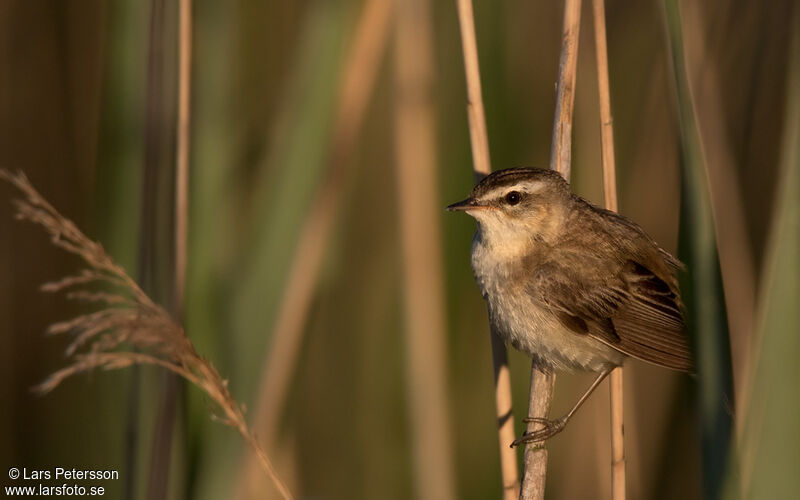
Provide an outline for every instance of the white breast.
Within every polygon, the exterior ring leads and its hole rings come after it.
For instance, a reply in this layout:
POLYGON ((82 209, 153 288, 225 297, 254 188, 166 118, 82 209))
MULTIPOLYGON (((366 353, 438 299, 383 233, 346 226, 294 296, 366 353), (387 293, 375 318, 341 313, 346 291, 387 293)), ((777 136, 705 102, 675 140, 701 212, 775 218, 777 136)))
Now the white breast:
POLYGON ((488 303, 491 323, 496 333, 520 350, 557 369, 580 369, 598 372, 610 364, 619 365, 624 356, 614 349, 587 335, 581 335, 564 328, 546 305, 538 302, 525 288, 525 283, 519 283, 521 273, 513 271, 519 267, 519 256, 498 253, 489 247, 478 232, 473 240, 472 253, 472 266, 482 294, 488 303))

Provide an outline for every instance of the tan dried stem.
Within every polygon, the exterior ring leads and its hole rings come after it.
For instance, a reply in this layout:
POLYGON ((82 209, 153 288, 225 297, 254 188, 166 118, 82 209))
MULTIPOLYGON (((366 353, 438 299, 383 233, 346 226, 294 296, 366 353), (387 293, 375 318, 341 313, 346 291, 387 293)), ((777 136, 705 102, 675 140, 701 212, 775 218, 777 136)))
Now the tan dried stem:
POLYGON ((457 2, 467 89, 467 107, 474 171, 478 177, 488 175, 491 171, 488 137, 481 88, 479 63, 475 30, 472 0, 458 0, 457 2))
POLYGON ((614 369, 610 375, 610 410, 611 416, 612 486, 612 500, 624 500, 626 497, 626 462, 624 446, 624 426, 623 367, 620 366, 614 369))
POLYGON ((362 121, 366 107, 372 92, 377 71, 386 42, 391 0, 369 0, 363 9, 342 76, 336 124, 332 141, 334 150, 322 185, 304 222, 294 255, 281 305, 277 317, 262 378, 254 418, 254 426, 262 431, 268 446, 273 442, 284 405, 288 384, 294 369, 312 294, 316 284, 328 240, 340 206, 346 162, 353 148, 356 133, 362 121))
POLYGON ((565 10, 556 94, 556 101, 554 122, 551 145, 550 169, 559 171, 565 179, 569 180, 571 171, 571 152, 572 120, 574 104, 580 22, 580 16, 581 4, 580 0, 565 0, 565 10))
MULTIPOLYGON (((491 172, 488 138, 482 96, 472 0, 457 0, 467 91, 467 107, 474 172, 477 181, 491 172)), ((495 395, 501 470, 503 486, 503 499, 508 500, 516 499, 519 494, 518 468, 516 453, 510 446, 515 439, 510 378, 505 345, 499 336, 490 333, 493 358, 495 385, 495 395)))
POLYGON ((608 210, 617 211, 618 207, 615 176, 615 160, 613 134, 613 119, 611 113, 606 28, 604 0, 592 0, 597 68, 600 116, 601 122, 601 150, 603 173, 603 181, 605 205, 608 210))
MULTIPOLYGON (((558 77, 556 92, 556 100, 551 148, 550 168, 559 172, 569 182, 571 167, 571 133, 577 65, 581 4, 580 0, 565 0, 565 7, 558 77)), ((531 500, 540 500, 544 498, 548 452, 544 442, 532 442, 525 445, 524 460, 524 469, 520 499, 531 500)), ((531 386, 528 415, 531 418, 547 418, 551 405, 555 376, 551 370, 543 369, 534 361, 531 368, 531 386)), ((540 424, 532 422, 528 425, 528 432, 534 432, 540 424)))
MULTIPOLYGON (((615 176, 615 161, 613 135, 613 119, 611 113, 605 13, 604 0, 592 0, 598 82, 599 104, 601 124, 601 149, 605 206, 609 210, 617 212, 618 207, 615 176)), ((626 467, 624 443, 623 367, 617 367, 610 375, 611 444, 612 456, 612 500, 624 500, 626 496, 626 467)))
MULTIPOLYGON (((188 213, 188 185, 190 73, 192 35, 191 14, 191 0, 180 0, 178 22, 178 105, 176 125, 176 153, 174 167, 173 248, 173 268, 170 311, 177 322, 182 322, 186 267, 188 213)), ((160 389, 161 395, 153 434, 147 491, 148 498, 163 499, 167 496, 172 454, 171 446, 178 402, 183 389, 175 376, 167 376, 160 389)))
POLYGON ((179 9, 179 65, 176 164, 175 199, 175 227, 174 231, 175 239, 174 301, 177 319, 182 316, 186 270, 187 241, 188 227, 188 203, 190 132, 191 70, 192 42, 192 0, 180 0, 179 9))
POLYGON ((258 457, 262 466, 284 499, 293 498, 247 425, 242 406, 235 401, 228 389, 227 384, 210 362, 199 355, 180 324, 165 310, 150 299, 124 269, 113 261, 100 244, 89 239, 69 220, 56 211, 34 188, 22 173, 12 174, 0 169, 0 178, 8 180, 24 194, 24 198, 15 201, 17 219, 28 220, 43 227, 50 234, 52 244, 83 259, 87 267, 76 275, 43 285, 42 290, 49 292, 60 292, 69 289, 77 289, 66 296, 81 299, 100 300, 106 303, 106 307, 96 312, 51 325, 47 334, 73 333, 74 339, 66 349, 70 364, 52 374, 35 389, 41 393, 48 393, 70 376, 98 369, 111 370, 137 365, 153 365, 166 368, 196 386, 220 407, 221 414, 211 416, 239 432, 258 457), (79 288, 96 284, 105 288, 101 293, 79 288), (76 352, 85 345, 86 350, 81 353, 76 352))
POLYGON ((437 199, 435 119, 431 92, 434 70, 430 0, 403 0, 396 5, 395 70, 396 89, 395 142, 398 211, 400 222, 404 277, 404 298, 406 325, 406 383, 411 427, 415 498, 434 500, 456 498, 450 428, 451 424, 446 375, 446 328, 440 228, 438 213, 441 209, 437 199))
MULTIPOLYGON (((523 466, 523 475, 519 499, 524 500, 536 499, 540 500, 544 498, 546 482, 548 452, 543 442, 538 443, 530 443, 525 446, 523 466)), ((533 417, 544 418, 548 416, 555 383, 555 375, 553 371, 544 367, 540 367, 532 361, 530 385, 529 407, 528 416, 533 417)), ((532 423, 528 425, 528 432, 536 430, 537 425, 532 423)))
MULTIPOLYGON (((273 446, 285 404, 287 392, 296 364, 311 301, 316 285, 329 239, 341 205, 343 186, 352 163, 349 159, 369 101, 374 89, 374 84, 386 45, 392 0, 368 0, 363 7, 346 60, 339 85, 338 103, 327 169, 300 231, 268 350, 264 356, 265 362, 260 381, 252 424, 260 433, 268 450, 273 446)), ((248 454, 242 469, 242 476, 238 482, 237 498, 247 498, 248 491, 258 491, 251 483, 257 478, 257 468, 248 454)))

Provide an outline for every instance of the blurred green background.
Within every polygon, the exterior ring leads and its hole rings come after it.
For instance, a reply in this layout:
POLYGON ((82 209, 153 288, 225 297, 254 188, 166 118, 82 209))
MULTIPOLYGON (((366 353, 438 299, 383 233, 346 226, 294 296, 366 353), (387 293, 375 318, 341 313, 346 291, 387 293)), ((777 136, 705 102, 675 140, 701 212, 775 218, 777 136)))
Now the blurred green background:
MULTIPOLYGON (((463 64, 455 2, 424 2, 430 22, 413 24, 431 67, 429 84, 410 98, 398 89, 394 12, 376 28, 375 83, 355 87, 365 104, 363 115, 342 92, 361 20, 368 0, 193 1, 189 246, 185 325, 199 352, 215 364, 238 400, 254 410, 265 389, 261 380, 302 227, 321 192, 333 192, 331 236, 323 238, 321 270, 300 323, 302 335, 274 432, 256 427, 279 471, 299 498, 409 498, 423 496, 415 482, 409 368, 404 264, 396 143, 398 107, 410 100, 432 116, 433 179, 420 178, 418 219, 434 221, 434 276, 444 284, 444 353, 436 362, 445 375, 450 444, 444 452, 454 471, 452 490, 457 498, 497 498, 501 492, 487 315, 468 263, 473 220, 441 210, 473 187, 463 64)), ((620 211, 638 222, 662 245, 690 266, 681 281, 699 365, 696 379, 633 361, 625 366, 625 426, 629 498, 796 498, 800 493, 800 307, 800 9, 795 2, 608 0, 606 11, 620 211)), ((175 147, 178 2, 0 0, 0 168, 23 171, 51 203, 109 251, 135 277, 147 276, 149 293, 166 303, 171 265, 171 189, 175 147), (142 270, 142 248, 154 252, 154 265, 142 270), (145 164, 157 174, 156 183, 143 183, 145 164)), ((120 470, 122 480, 107 484, 109 498, 148 498, 155 424, 165 383, 163 372, 150 368, 77 376, 44 398, 29 389, 65 363, 63 338, 44 338, 46 326, 86 310, 39 290, 39 284, 76 272, 80 263, 51 247, 40 229, 13 221, 10 185, 0 186, 0 485, 8 486, 7 468, 85 467, 120 470)), ((474 9, 493 168, 548 165, 563 5, 559 2, 475 0, 474 9)), ((168 499, 278 498, 268 481, 248 475, 249 451, 235 432, 209 419, 209 403, 192 387, 181 387, 170 453, 168 499)), ((609 405, 605 383, 560 435, 551 442, 547 498, 610 498, 609 405)), ((573 191, 602 204, 598 104, 591 5, 584 1, 573 131, 573 191)), ((518 433, 526 410, 530 363, 522 354, 509 352, 518 433)), ((570 374, 557 377, 553 413, 562 414, 582 391, 592 375, 570 374)))

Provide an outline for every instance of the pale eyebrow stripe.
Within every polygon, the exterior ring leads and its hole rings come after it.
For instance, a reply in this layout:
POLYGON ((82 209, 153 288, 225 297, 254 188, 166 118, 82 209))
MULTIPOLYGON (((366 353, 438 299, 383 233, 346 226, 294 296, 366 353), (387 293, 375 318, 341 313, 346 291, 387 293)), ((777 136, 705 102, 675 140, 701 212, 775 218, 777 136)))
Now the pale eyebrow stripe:
POLYGON ((541 181, 536 180, 534 181, 523 181, 505 186, 494 188, 485 195, 489 198, 493 198, 505 196, 509 191, 518 191, 535 194, 542 190, 545 186, 545 183, 541 181))
POLYGON ((545 183, 537 180, 538 181, 526 182, 522 183, 519 185, 524 186, 522 190, 531 193, 537 193, 545 187, 545 183))

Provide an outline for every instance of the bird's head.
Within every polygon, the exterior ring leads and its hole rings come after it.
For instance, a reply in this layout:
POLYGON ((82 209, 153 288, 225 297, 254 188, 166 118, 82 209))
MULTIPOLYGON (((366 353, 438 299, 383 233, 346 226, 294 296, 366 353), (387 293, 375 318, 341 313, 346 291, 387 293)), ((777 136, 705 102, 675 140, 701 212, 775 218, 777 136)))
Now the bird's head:
POLYGON ((568 184, 558 172, 552 170, 536 168, 513 168, 494 172, 479 182, 466 199, 446 207, 450 211, 463 211, 476 219, 483 237, 487 238, 490 244, 516 247, 530 240, 551 241, 557 237, 570 202, 570 192, 568 184))

